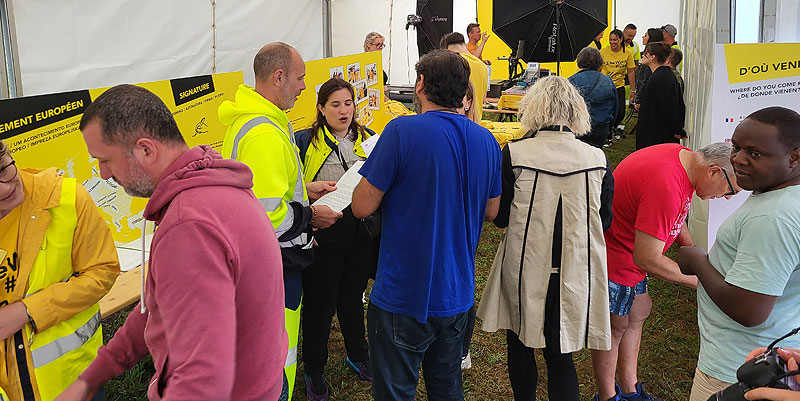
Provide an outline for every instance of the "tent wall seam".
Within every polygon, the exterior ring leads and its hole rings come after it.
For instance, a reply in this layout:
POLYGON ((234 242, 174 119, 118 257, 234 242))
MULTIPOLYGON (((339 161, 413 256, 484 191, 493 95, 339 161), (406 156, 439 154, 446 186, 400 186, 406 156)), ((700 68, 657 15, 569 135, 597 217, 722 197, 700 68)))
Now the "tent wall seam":
POLYGON ((0 0, 0 33, 2 37, 2 43, 0 43, 0 49, 2 49, 3 57, 2 63, 3 65, 2 90, 0 90, 0 98, 8 97, 9 98, 19 97, 23 95, 20 75, 19 62, 19 56, 17 48, 15 26, 13 18, 13 11, 12 0, 0 0))
POLYGON ((216 0, 211 0, 212 12, 212 74, 215 74, 217 71, 217 36, 216 13, 216 0))

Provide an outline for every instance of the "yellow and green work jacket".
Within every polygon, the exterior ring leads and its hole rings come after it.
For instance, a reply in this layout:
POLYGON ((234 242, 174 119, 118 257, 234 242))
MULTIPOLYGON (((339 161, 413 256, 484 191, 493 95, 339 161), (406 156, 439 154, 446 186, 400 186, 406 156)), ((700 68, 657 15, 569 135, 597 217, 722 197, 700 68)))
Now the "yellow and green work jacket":
MULTIPOLYGON (((315 141, 311 141, 312 131, 311 128, 296 132, 295 136, 303 163, 303 173, 305 178, 305 182, 310 182, 314 181, 316 176, 324 163, 333 150, 329 143, 335 146, 339 146, 339 138, 334 135, 325 127, 319 127, 319 138, 315 141)), ((361 135, 358 134, 354 143, 353 150, 356 155, 364 158, 368 157, 361 146, 363 141, 361 135)), ((364 128, 367 139, 376 133, 367 128, 364 128)))
POLYGON ((313 237, 310 223, 312 216, 302 172, 302 164, 294 138, 293 130, 287 114, 247 85, 239 85, 233 101, 225 101, 218 108, 219 121, 228 127, 223 143, 222 156, 245 163, 253 173, 253 192, 263 207, 275 230, 281 250, 284 274, 285 310, 285 324, 289 341, 289 349, 285 365, 285 371, 289 387, 289 400, 291 400, 295 381, 302 289, 302 270, 310 266, 313 256, 313 237))
POLYGON ((242 162, 253 171, 253 191, 270 219, 277 235, 283 260, 286 307, 294 311, 299 307, 302 292, 301 271, 311 265, 313 238, 310 222, 312 215, 304 183, 302 164, 294 138, 294 133, 286 113, 248 86, 240 85, 233 101, 225 101, 219 106, 218 113, 220 122, 228 127, 224 140, 222 152, 223 156, 242 162))
POLYGON ((11 400, 32 401, 50 401, 68 387, 92 361, 102 343, 98 302, 110 289, 119 274, 119 264, 111 233, 88 193, 71 178, 65 178, 56 174, 55 169, 42 170, 19 170, 24 187, 25 199, 21 206, 17 249, 18 255, 17 283, 26 283, 25 292, 17 291, 16 299, 9 299, 10 303, 23 301, 35 325, 36 333, 29 323, 9 338, 2 340, 0 364, 0 385, 11 400))

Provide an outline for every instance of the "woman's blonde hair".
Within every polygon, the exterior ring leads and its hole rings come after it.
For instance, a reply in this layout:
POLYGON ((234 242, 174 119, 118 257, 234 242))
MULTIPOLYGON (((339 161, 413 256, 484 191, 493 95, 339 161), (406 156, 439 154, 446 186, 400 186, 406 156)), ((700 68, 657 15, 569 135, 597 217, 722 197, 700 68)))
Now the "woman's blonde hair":
POLYGON ((363 45, 364 47, 364 51, 368 51, 369 50, 369 46, 375 39, 379 38, 383 38, 383 36, 377 32, 372 32, 368 33, 366 37, 363 45))
POLYGON ((568 127, 576 137, 587 134, 591 129, 590 116, 585 101, 579 92, 567 79, 557 76, 550 76, 538 80, 527 92, 519 104, 520 121, 524 129, 531 135, 545 127, 556 125, 562 125, 568 127))

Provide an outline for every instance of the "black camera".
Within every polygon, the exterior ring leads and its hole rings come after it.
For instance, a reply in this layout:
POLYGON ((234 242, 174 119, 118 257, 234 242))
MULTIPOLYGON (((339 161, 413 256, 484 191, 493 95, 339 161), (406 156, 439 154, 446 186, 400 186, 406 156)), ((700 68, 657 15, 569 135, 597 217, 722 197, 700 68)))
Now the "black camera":
POLYGON ((410 26, 412 26, 417 27, 421 25, 422 21, 422 17, 418 15, 412 14, 411 14, 407 16, 407 23, 405 29, 408 30, 410 26))
POLYGON ((793 376, 800 373, 800 371, 787 371, 787 365, 774 347, 777 342, 798 332, 800 327, 771 343, 764 353, 744 363, 737 371, 737 378, 738 382, 711 396, 707 401, 745 401, 744 393, 754 388, 765 387, 792 390, 798 390, 793 376))

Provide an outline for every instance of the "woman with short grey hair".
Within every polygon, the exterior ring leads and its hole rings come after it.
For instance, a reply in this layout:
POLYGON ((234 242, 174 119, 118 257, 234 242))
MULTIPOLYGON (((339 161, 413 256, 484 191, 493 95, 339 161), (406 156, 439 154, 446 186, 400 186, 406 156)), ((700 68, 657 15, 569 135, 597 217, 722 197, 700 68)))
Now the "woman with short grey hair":
POLYGON ((537 372, 534 349, 541 348, 547 365, 549 400, 579 401, 579 388, 572 353, 583 348, 610 349, 610 330, 604 230, 611 225, 611 202, 613 195, 613 178, 603 151, 575 139, 591 130, 589 112, 578 90, 563 77, 552 76, 538 80, 528 91, 519 104, 521 123, 528 132, 522 139, 509 143, 503 150, 502 173, 502 193, 495 225, 506 230, 498 250, 478 311, 485 331, 506 330, 509 374, 515 401, 536 400, 537 372))
POLYGON ((576 61, 580 70, 568 79, 580 92, 586 102, 591 118, 591 133, 579 139, 596 147, 602 147, 610 131, 610 126, 617 113, 617 93, 613 81, 606 75, 599 72, 604 62, 600 53, 596 48, 586 47, 579 52, 576 61))
MULTIPOLYGON (((374 31, 367 34, 364 41, 363 46, 365 52, 382 51, 385 46, 385 38, 379 33, 374 31)), ((384 69, 383 74, 383 78, 384 86, 388 85, 388 76, 384 69)), ((385 93, 388 99, 388 88, 384 88, 385 93)))

